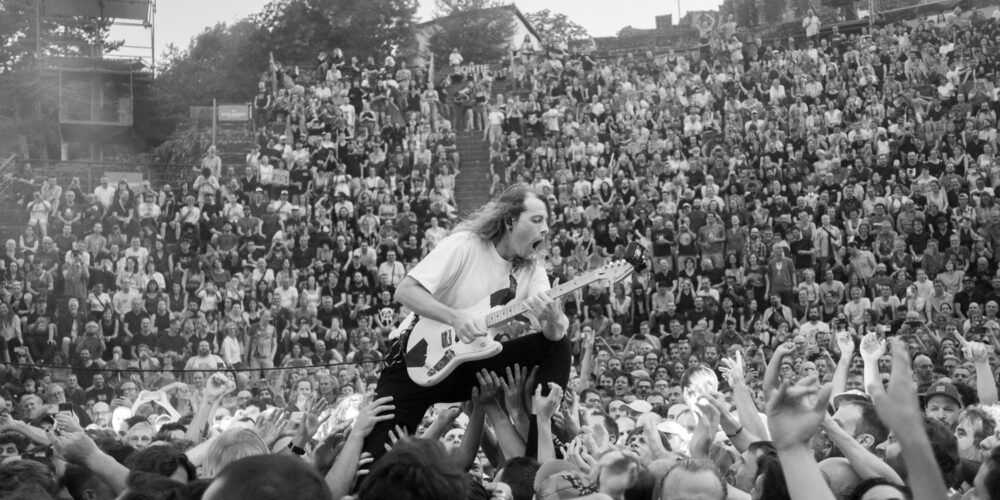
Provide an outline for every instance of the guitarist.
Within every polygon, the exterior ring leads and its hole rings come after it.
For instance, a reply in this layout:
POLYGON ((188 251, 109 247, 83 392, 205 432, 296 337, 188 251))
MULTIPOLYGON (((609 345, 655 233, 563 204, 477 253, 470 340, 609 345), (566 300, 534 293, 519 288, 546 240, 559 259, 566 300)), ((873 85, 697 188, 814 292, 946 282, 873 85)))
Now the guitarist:
MULTIPOLYGON (((439 383, 430 387, 417 386, 408 376, 404 359, 407 333, 402 334, 390 347, 386 367, 380 375, 374 398, 392 396, 393 418, 377 423, 365 442, 364 449, 377 459, 384 454, 389 431, 399 424, 412 435, 429 407, 434 404, 458 402, 470 399, 476 373, 483 369, 500 374, 516 364, 529 367, 537 366, 536 382, 546 392, 550 381, 565 388, 571 364, 570 344, 566 334, 569 322, 559 302, 544 293, 551 288, 543 265, 537 257, 549 231, 547 204, 524 184, 517 184, 510 187, 462 223, 411 270, 396 289, 395 299, 419 315, 450 325, 464 342, 469 342, 487 334, 476 326, 473 319, 462 312, 489 297, 493 307, 513 301, 524 301, 533 320, 533 332, 504 343, 502 352, 491 358, 464 363, 439 383)), ((536 450, 537 432, 533 418, 528 440, 528 454, 536 450)))

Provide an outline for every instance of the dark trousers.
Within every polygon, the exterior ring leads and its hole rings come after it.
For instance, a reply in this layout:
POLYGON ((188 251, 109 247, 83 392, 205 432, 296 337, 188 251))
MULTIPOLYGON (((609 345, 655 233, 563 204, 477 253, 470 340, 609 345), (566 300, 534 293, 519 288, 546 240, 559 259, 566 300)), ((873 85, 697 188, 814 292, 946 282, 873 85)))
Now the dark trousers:
MULTIPOLYGON (((389 396, 394 398, 390 404, 395 406, 394 419, 377 424, 365 441, 364 450, 377 459, 385 453, 384 445, 388 442, 388 433, 397 425, 405 428, 410 435, 414 434, 428 408, 433 404, 461 402, 471 399, 471 389, 477 385, 476 373, 483 369, 494 372, 499 376, 505 376, 506 368, 517 364, 526 368, 538 367, 535 379, 535 384, 542 384, 544 393, 548 392, 548 383, 553 382, 565 388, 568 381, 572 359, 568 335, 555 342, 547 340, 541 333, 534 333, 503 343, 503 350, 493 358, 461 364, 453 373, 436 385, 429 387, 418 386, 410 379, 402 362, 395 362, 386 367, 379 378, 374 399, 389 396)), ((530 394, 534 394, 534 387, 524 388, 530 394)), ((527 443, 528 451, 535 447, 533 443, 527 443)))

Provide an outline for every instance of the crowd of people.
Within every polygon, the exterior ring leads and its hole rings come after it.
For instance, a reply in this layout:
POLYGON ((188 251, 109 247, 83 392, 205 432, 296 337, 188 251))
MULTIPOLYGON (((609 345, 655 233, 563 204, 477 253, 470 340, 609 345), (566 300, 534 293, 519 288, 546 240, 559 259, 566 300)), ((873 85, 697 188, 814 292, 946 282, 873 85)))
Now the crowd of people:
MULTIPOLYGON (((997 386, 1000 340, 1000 156, 996 155, 1000 88, 1000 12, 954 10, 935 17, 867 27, 858 33, 824 32, 812 14, 802 23, 805 36, 766 44, 726 21, 694 50, 600 59, 584 48, 518 46, 505 75, 434 82, 424 69, 323 51, 308 71, 271 62, 253 102, 257 144, 240 164, 226 163, 211 149, 185 180, 174 186, 103 181, 93 189, 36 175, 28 164, 10 181, 26 211, 27 226, 0 254, 0 492, 3 498, 381 498, 888 499, 1000 499, 1000 407, 997 386), (466 404, 434 406, 416 429, 396 428, 378 461, 362 451, 365 439, 378 424, 393 418, 392 399, 374 392, 396 338, 390 335, 408 312, 393 297, 406 276, 461 220, 453 193, 461 165, 454 132, 479 129, 490 146, 491 195, 525 184, 546 206, 548 243, 539 250, 550 279, 564 283, 623 257, 630 242, 645 248, 650 265, 619 284, 599 281, 561 296, 573 358, 567 385, 536 389, 532 366, 479 374, 466 404), (492 91, 494 77, 512 81, 508 95, 492 91)), ((501 339, 535 334, 528 325, 505 326, 501 339)))

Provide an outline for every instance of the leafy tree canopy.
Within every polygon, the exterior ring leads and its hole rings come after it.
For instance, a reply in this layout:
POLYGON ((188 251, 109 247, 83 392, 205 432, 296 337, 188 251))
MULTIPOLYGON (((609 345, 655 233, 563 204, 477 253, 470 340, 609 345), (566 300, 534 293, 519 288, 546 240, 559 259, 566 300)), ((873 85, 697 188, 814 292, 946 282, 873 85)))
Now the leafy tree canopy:
POLYGON ((548 9, 525 14, 525 16, 535 29, 538 32, 545 38, 545 42, 549 43, 557 41, 567 41, 585 40, 591 38, 589 32, 582 26, 570 20, 566 14, 560 13, 554 13, 548 9))
POLYGON ((509 42, 516 29, 515 20, 511 9, 502 8, 498 0, 436 0, 435 4, 440 18, 435 21, 439 29, 430 37, 429 44, 431 49, 438 61, 447 61, 449 55, 454 48, 458 48, 464 60, 469 63, 481 63, 492 62, 506 57, 509 51, 509 42))

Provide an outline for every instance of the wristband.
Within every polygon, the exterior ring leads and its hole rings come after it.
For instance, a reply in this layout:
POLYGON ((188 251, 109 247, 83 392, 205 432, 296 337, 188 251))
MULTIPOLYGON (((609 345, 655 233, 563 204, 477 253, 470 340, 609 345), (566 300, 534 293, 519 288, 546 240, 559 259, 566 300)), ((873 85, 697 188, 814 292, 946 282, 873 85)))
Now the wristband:
POLYGON ((295 445, 294 442, 289 442, 288 448, 292 453, 297 455, 300 456, 304 456, 306 452, 305 451, 305 450, 295 445))
POLYGON ((741 425, 735 432, 726 434, 726 437, 731 439, 734 438, 744 431, 744 426, 741 425))

